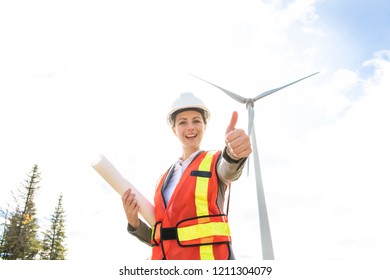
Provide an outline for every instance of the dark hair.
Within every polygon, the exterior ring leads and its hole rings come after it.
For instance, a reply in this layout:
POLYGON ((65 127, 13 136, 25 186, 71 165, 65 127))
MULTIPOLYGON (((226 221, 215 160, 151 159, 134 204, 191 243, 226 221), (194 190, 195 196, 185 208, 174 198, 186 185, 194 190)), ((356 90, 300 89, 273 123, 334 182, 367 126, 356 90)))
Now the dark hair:
POLYGON ((202 117, 205 124, 207 124, 206 115, 205 111, 199 108, 193 107, 189 107, 191 108, 186 108, 180 109, 171 114, 172 126, 176 126, 175 125, 176 116, 180 113, 186 111, 196 111, 200 113, 202 117))

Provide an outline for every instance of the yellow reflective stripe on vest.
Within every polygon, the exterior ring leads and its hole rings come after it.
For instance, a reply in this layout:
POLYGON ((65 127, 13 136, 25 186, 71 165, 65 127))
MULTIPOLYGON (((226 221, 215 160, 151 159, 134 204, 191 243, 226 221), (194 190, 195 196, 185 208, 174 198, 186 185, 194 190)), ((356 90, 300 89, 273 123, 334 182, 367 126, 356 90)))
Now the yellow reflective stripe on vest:
POLYGON ((186 241, 201 238, 217 235, 222 236, 230 236, 230 232, 229 225, 225 222, 209 222, 211 223, 192 225, 194 226, 189 226, 181 228, 177 228, 178 238, 181 241, 186 241))
MULTIPOLYGON (((209 178, 197 177, 196 187, 195 194, 195 201, 197 216, 205 216, 209 215, 208 206, 208 190, 209 178)), ((206 245, 204 246, 200 246, 200 260, 206 260, 204 259, 213 260, 214 258, 213 249, 212 245, 206 245)), ((206 171, 210 172, 211 166, 212 161, 214 153, 208 152, 205 157, 202 161, 199 166, 199 170, 206 171)))
MULTIPOLYGON (((197 216, 205 216, 209 215, 208 206, 208 190, 209 178, 203 177, 197 177, 195 193, 195 200, 196 210, 197 216)), ((208 152, 202 161, 199 166, 199 170, 201 171, 205 171, 210 172, 211 166, 212 161, 214 153, 210 152, 208 152)))
POLYGON ((213 246, 211 245, 204 245, 206 246, 201 246, 199 247, 200 253, 200 259, 203 260, 214 260, 213 246))

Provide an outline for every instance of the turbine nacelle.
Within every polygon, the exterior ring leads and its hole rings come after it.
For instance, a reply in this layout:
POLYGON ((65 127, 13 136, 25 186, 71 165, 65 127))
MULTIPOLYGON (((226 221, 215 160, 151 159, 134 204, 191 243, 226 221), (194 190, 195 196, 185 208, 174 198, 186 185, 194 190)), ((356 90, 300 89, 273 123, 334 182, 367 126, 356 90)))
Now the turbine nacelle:
POLYGON ((248 109, 250 108, 248 107, 254 108, 254 104, 256 100, 252 98, 247 98, 245 102, 247 110, 248 109))

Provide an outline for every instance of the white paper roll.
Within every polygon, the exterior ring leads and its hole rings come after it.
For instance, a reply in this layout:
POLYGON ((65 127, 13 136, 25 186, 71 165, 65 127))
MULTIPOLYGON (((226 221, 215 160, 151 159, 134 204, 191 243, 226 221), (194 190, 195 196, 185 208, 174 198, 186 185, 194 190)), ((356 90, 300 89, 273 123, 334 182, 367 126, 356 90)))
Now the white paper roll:
POLYGON ((108 184, 112 186, 121 197, 125 191, 130 188, 135 195, 137 201, 140 206, 139 212, 142 216, 148 223, 150 226, 154 226, 155 222, 154 207, 129 181, 125 179, 115 167, 102 155, 96 160, 96 161, 92 163, 92 167, 106 180, 108 184))

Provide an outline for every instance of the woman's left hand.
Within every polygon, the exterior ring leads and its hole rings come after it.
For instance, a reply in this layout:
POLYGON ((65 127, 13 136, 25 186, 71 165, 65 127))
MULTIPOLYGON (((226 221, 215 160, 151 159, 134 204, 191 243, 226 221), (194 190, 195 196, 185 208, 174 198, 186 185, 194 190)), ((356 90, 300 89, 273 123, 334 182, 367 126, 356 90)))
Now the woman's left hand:
POLYGON ((248 157, 252 151, 251 145, 250 138, 243 129, 239 129, 235 128, 238 118, 238 112, 234 111, 229 125, 226 130, 225 141, 228 150, 228 154, 234 159, 239 159, 248 157))

